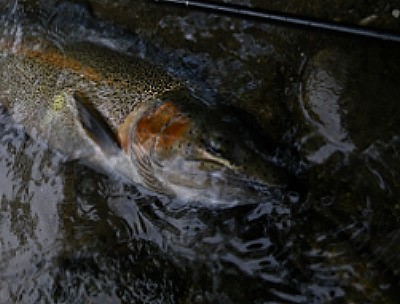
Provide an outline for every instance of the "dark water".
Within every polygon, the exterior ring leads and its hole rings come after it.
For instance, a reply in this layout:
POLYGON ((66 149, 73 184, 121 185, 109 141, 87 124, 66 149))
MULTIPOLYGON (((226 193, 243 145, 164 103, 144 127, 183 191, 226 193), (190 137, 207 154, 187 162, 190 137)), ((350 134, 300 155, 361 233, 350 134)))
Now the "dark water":
MULTIPOLYGON (((259 124, 261 130, 288 148, 280 155, 291 171, 299 175, 298 186, 274 199, 262 200, 257 204, 222 209, 176 206, 76 163, 64 163, 61 156, 47 150, 45 144, 32 141, 20 126, 16 126, 3 110, 0 117, 0 303, 329 303, 398 303, 400 296, 398 291, 400 271, 400 160, 399 45, 279 27, 242 20, 156 6, 140 1, 97 1, 84 5, 74 2, 26 1, 3 1, 1 23, 2 38, 34 42, 39 37, 58 43, 89 40, 148 59, 162 66, 170 73, 186 80, 195 93, 209 103, 227 102, 240 108, 259 124)), ((355 1, 340 10, 341 1, 328 1, 324 7, 317 1, 270 2, 271 7, 358 23, 369 15, 378 15, 371 25, 397 29, 399 24, 393 13, 400 5, 395 2, 368 4, 355 1)), ((260 1, 243 1, 244 4, 267 5, 260 1)))

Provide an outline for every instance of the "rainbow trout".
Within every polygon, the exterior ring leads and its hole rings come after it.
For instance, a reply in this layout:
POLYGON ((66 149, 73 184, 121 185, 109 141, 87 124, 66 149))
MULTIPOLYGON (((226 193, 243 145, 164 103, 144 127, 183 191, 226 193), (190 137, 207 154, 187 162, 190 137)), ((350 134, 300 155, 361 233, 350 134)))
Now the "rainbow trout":
POLYGON ((194 97, 182 82, 168 75, 160 68, 138 58, 119 53, 103 46, 84 42, 77 44, 64 46, 61 50, 52 46, 37 50, 20 47, 13 51, 4 51, 0 59, 0 100, 16 122, 23 125, 31 137, 38 139, 44 139, 50 148, 57 150, 70 159, 83 160, 92 167, 116 174, 154 191, 186 201, 204 201, 214 203, 234 203, 247 202, 250 187, 254 193, 260 190, 260 184, 267 187, 284 184, 280 170, 266 155, 263 140, 255 137, 252 131, 245 126, 238 117, 228 111, 221 111, 205 105, 194 97))

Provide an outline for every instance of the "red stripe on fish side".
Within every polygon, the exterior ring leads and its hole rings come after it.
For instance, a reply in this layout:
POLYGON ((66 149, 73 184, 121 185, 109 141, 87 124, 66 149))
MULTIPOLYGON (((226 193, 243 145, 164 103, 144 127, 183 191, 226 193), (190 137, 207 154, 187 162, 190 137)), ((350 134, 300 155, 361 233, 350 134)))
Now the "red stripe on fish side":
POLYGON ((39 52, 37 51, 33 51, 23 50, 23 53, 26 57, 36 59, 41 62, 48 64, 56 68, 65 69, 72 71, 74 73, 79 74, 85 77, 90 80, 97 81, 101 80, 101 75, 92 68, 84 65, 80 62, 72 58, 70 58, 62 54, 52 50, 48 50, 39 52))

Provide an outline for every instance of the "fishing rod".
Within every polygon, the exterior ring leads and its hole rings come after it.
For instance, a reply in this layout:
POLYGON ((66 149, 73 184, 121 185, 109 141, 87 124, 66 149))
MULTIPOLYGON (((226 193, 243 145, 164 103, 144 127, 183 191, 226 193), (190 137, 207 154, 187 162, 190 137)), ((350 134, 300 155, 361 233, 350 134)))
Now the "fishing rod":
POLYGON ((275 11, 247 7, 240 5, 225 3, 218 3, 207 0, 153 0, 157 3, 182 7, 192 8, 217 14, 232 16, 248 19, 263 21, 285 25, 294 26, 316 30, 320 30, 329 32, 345 34, 362 37, 381 40, 385 41, 400 42, 400 34, 386 30, 382 30, 356 25, 346 24, 333 21, 327 21, 315 18, 304 17, 275 11))

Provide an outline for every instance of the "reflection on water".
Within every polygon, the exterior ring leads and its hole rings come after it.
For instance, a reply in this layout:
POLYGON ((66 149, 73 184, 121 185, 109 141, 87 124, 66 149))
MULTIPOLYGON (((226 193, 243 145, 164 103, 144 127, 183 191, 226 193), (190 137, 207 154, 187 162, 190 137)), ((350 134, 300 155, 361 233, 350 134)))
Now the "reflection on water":
MULTIPOLYGON (((341 109, 341 105, 346 102, 344 94, 344 87, 346 83, 348 63, 345 57, 325 50, 317 55, 308 62, 304 77, 305 83, 301 84, 300 103, 306 119, 317 131, 320 136, 322 136, 327 143, 314 152, 307 156, 310 161, 317 163, 322 163, 328 159, 331 155, 337 151, 346 153, 350 153, 356 148, 348 137, 347 131, 343 126, 341 109)), ((307 137, 311 136, 308 133, 307 137)))
MULTIPOLYGON (((245 21, 174 10, 161 9, 154 20, 134 18, 137 37, 125 32, 116 26, 94 19, 86 8, 74 3, 62 2, 56 7, 48 3, 41 9, 37 9, 38 1, 21 1, 18 6, 1 4, 3 11, 1 27, 3 40, 36 45, 39 37, 59 43, 87 40, 105 44, 122 52, 132 53, 160 64, 172 74, 182 77, 205 102, 216 103, 220 100, 215 90, 229 102, 240 107, 260 123, 262 130, 286 146, 277 156, 302 177, 302 184, 273 198, 262 199, 256 204, 220 209, 179 205, 98 173, 78 163, 64 163, 61 156, 29 138, 21 127, 14 124, 3 109, 0 118, 0 303, 62 302, 71 303, 265 303, 378 302, 395 303, 398 297, 400 219, 399 154, 400 145, 398 129, 400 113, 397 99, 399 63, 397 46, 389 46, 360 41, 349 46, 349 40, 277 28, 245 21)), ((113 20, 113 10, 99 12, 99 5, 108 6, 108 1, 92 1, 93 12, 113 20)), ((150 8, 139 1, 134 16, 144 15, 150 8)), ((121 7, 130 2, 121 1, 121 7)))
POLYGON ((1 302, 6 304, 9 300, 16 301, 29 302, 40 297, 38 287, 49 284, 53 279, 49 273, 51 266, 51 260, 56 257, 61 247, 59 240, 62 234, 60 224, 59 206, 63 201, 63 182, 60 173, 59 160, 56 155, 51 159, 46 156, 46 151, 42 146, 27 141, 26 136, 22 130, 14 128, 10 125, 10 119, 2 112, 0 117, 1 137, 1 154, 0 158, 1 176, 1 200, 0 204, 1 214, 0 223, 1 227, 0 231, 1 259, 0 267, 1 279, 0 287, 1 302))

